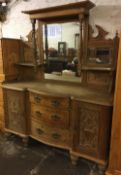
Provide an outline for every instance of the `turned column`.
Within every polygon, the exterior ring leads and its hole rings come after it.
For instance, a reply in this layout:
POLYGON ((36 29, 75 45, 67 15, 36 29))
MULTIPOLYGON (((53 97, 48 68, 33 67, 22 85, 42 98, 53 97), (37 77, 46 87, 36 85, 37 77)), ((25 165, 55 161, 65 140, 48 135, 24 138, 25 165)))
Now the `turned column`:
POLYGON ((31 19, 32 27, 32 42, 33 50, 34 64, 34 68, 36 72, 37 64, 37 50, 36 37, 36 29, 35 31, 36 20, 35 19, 31 19))

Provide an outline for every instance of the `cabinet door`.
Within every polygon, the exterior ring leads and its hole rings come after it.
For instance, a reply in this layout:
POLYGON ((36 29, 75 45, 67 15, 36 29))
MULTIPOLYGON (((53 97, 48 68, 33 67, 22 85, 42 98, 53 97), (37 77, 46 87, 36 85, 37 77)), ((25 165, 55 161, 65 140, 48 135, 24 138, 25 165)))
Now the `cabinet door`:
POLYGON ((20 91, 12 90, 5 89, 4 92, 5 108, 5 128, 11 131, 12 132, 18 133, 21 134, 26 134, 26 120, 25 116, 26 118, 25 111, 25 93, 24 91, 20 91))
POLYGON ((77 110, 75 114, 75 120, 74 120, 76 128, 75 126, 74 139, 73 138, 74 143, 74 147, 73 149, 80 154, 82 154, 85 158, 89 156, 91 160, 106 160, 108 153, 108 149, 109 141, 111 122, 111 111, 112 111, 110 107, 107 107, 99 105, 83 102, 78 102, 77 105, 77 110))

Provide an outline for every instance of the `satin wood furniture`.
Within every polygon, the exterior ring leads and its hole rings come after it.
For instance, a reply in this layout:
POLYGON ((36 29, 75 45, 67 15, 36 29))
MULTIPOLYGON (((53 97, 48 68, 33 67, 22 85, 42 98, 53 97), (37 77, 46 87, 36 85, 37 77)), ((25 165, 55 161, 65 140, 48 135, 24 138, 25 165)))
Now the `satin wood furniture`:
POLYGON ((24 141, 29 136, 42 142, 51 145, 58 147, 63 148, 70 150, 71 156, 73 162, 77 160, 79 156, 86 158, 95 162, 102 168, 106 164, 108 149, 109 137, 111 120, 112 102, 112 96, 101 93, 91 90, 89 88, 73 85, 69 88, 68 84, 62 84, 53 82, 43 81, 41 82, 23 82, 4 84, 5 112, 5 123, 6 131, 17 134, 23 137, 24 141))
MULTIPOLYGON (((12 63, 17 71, 11 81, 6 81, 2 86, 4 94, 5 126, 5 131, 16 134, 22 137, 25 144, 30 136, 31 137, 46 144, 69 150, 73 164, 75 163, 80 156, 96 163, 98 166, 100 174, 104 174, 105 169, 107 165, 108 159, 110 141, 110 137, 112 116, 114 83, 115 75, 117 52, 118 39, 117 35, 113 40, 106 40, 105 37, 107 33, 101 27, 97 26, 99 34, 95 39, 92 36, 93 31, 89 25, 89 10, 94 7, 94 4, 89 1, 82 1, 84 2, 74 3, 67 5, 24 12, 24 13, 29 14, 32 22, 32 31, 28 36, 28 43, 21 42, 18 53, 19 53, 19 59, 12 63), (51 80, 45 79, 44 67, 43 36, 43 26, 44 24, 46 29, 48 23, 63 22, 67 22, 69 21, 75 21, 80 23, 80 32, 79 36, 80 40, 80 45, 78 53, 78 76, 81 75, 80 79, 80 83, 72 83, 63 81, 51 80), (36 26, 37 24, 38 30, 35 30, 36 26)), ((46 59, 48 56, 47 32, 45 30, 45 51, 46 59)))

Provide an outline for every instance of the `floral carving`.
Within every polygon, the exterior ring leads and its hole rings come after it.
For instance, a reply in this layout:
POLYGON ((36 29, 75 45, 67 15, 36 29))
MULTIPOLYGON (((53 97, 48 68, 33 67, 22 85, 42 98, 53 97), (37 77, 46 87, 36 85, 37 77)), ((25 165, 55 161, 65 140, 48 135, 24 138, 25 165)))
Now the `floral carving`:
POLYGON ((99 111, 86 109, 87 108, 82 109, 81 107, 80 116, 80 146, 90 149, 96 149, 98 145, 98 141, 99 125, 98 127, 99 123, 99 111))

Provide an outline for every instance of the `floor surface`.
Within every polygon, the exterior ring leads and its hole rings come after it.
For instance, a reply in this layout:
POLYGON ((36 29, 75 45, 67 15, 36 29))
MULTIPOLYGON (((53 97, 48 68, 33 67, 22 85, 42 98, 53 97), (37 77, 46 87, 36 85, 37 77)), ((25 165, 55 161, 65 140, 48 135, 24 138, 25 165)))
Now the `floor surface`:
POLYGON ((97 175, 97 173, 93 171, 93 170, 95 166, 92 162, 89 162, 83 159, 79 159, 79 160, 76 166, 72 165, 71 162, 68 151, 54 148, 52 147, 47 146, 31 139, 29 141, 29 145, 26 149, 23 145, 22 140, 14 135, 6 135, 0 134, 0 175, 92 175, 96 174, 97 175))

